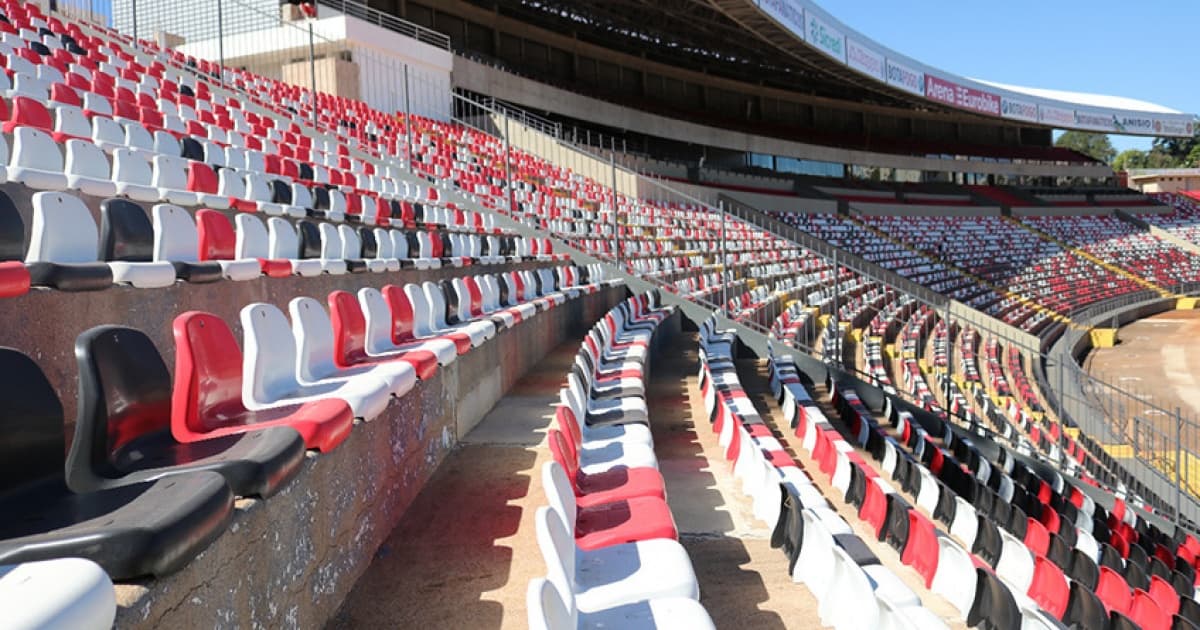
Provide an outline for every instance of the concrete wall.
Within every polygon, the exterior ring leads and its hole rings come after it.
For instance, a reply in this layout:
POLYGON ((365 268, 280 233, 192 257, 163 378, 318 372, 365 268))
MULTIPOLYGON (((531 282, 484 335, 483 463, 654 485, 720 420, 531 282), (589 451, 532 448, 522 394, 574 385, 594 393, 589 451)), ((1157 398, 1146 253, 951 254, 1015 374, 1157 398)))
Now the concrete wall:
POLYGON ((1085 206, 1080 207, 1028 206, 1030 207, 1013 207, 1012 212, 1014 216, 1057 216, 1110 215, 1118 208, 1112 207, 1085 206))
POLYGON ((831 214, 837 212, 837 200, 821 199, 803 198, 792 195, 777 195, 737 191, 722 190, 721 193, 764 212, 786 212, 831 214))
POLYGON ((1006 175, 1090 177, 1111 177, 1113 171, 1105 166, 1029 164, 1008 164, 979 160, 961 161, 877 153, 828 147, 747 134, 688 122, 617 105, 557 88, 456 55, 454 59, 453 85, 536 110, 547 111, 611 127, 679 141, 738 151, 794 157, 835 163, 952 173, 965 172, 1006 175))

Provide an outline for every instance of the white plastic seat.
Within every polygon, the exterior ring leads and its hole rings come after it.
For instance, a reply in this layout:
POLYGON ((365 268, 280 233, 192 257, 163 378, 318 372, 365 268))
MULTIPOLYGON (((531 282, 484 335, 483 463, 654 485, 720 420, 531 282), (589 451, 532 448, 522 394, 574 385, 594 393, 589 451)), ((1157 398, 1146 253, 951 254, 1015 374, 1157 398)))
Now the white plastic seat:
POLYGON ((1000 557, 995 568, 997 576, 1012 586, 1016 593, 1023 594, 1027 592, 1032 581, 1034 573, 1034 562, 1032 554, 1022 541, 1016 538, 1006 530, 1000 529, 1002 544, 1000 557))
POLYGON ((551 582, 540 577, 530 582, 526 598, 528 628, 532 630, 595 630, 608 629, 635 630, 714 630, 715 626, 704 607, 695 600, 687 598, 668 598, 652 599, 582 614, 575 608, 573 597, 561 594, 551 582))
POLYGON ((548 571, 548 578, 561 592, 574 594, 580 612, 589 612, 658 597, 682 597, 696 600, 699 596, 699 586, 687 552, 678 541, 667 539, 654 539, 589 550, 579 549, 559 516, 548 507, 537 508, 535 515, 536 538, 548 571))
POLYGON ((342 240, 337 227, 329 223, 320 223, 319 230, 321 243, 319 260, 325 273, 332 275, 342 275, 348 272, 346 261, 342 251, 342 240))
POLYGON ((924 509, 927 515, 932 516, 936 510, 937 504, 940 496, 941 488, 932 474, 926 467, 920 466, 918 470, 920 478, 920 487, 917 494, 917 504, 920 508, 924 509))
POLYGON ((829 583, 824 597, 819 600, 818 611, 822 625, 830 626, 837 630, 873 630, 878 627, 880 612, 870 581, 866 574, 840 546, 833 544, 830 549, 832 561, 831 572, 824 577, 829 583))
POLYGON ((107 155, 98 147, 88 140, 70 139, 66 143, 65 171, 68 187, 84 194, 99 197, 114 197, 117 193, 117 184, 110 179, 111 170, 107 155))
POLYGON ((390 272, 400 271, 401 267, 400 261, 395 255, 393 242, 389 230, 376 227, 372 232, 376 242, 376 258, 383 261, 384 270, 390 272))
POLYGON ((92 137, 92 125, 79 107, 61 104, 55 109, 55 120, 54 129, 56 133, 71 137, 83 139, 92 137))
POLYGON ((105 630, 112 627, 116 613, 116 601, 112 583, 106 572, 94 562, 78 558, 63 558, 12 565, 0 565, 0 610, 5 610, 5 625, 10 628, 52 630, 105 630))
POLYGON ((414 351, 428 351, 436 355, 439 366, 446 366, 455 361, 457 357, 457 348, 454 342, 445 338, 422 339, 398 345, 393 343, 392 330, 394 316, 386 300, 379 290, 367 287, 359 290, 357 294, 366 324, 365 349, 369 356, 382 357, 414 351))
MULTIPOLYGON (((321 259, 299 259, 300 249, 300 241, 295 228, 285 220, 279 217, 272 217, 267 221, 269 237, 269 253, 268 258, 289 260, 292 266, 293 274, 305 277, 313 277, 321 274, 324 268, 321 259)), ((238 215, 239 219, 246 215, 238 215)))
MULTIPOLYGON (((104 116, 96 116, 91 119, 91 131, 90 136, 94 144, 106 152, 111 152, 124 146, 124 131, 116 121, 104 116)), ((87 101, 85 96, 85 104, 87 101)))
POLYGON ((344 399, 357 417, 369 421, 378 416, 388 405, 390 389, 384 381, 368 373, 344 381, 302 384, 297 380, 295 344, 287 319, 281 310, 271 304, 255 303, 242 308, 240 318, 244 333, 243 376, 242 402, 250 409, 262 409, 334 397, 344 399))
POLYGON ((334 360, 335 344, 331 319, 325 309, 317 300, 307 297, 297 297, 289 302, 289 312, 296 349, 297 362, 296 366, 297 378, 301 384, 313 384, 323 382, 339 382, 363 375, 371 375, 385 382, 392 395, 399 397, 411 390, 417 380, 414 368, 406 362, 392 362, 350 367, 338 367, 334 360))
POLYGON ((153 133, 154 151, 159 154, 175 157, 180 157, 182 154, 182 148, 179 141, 174 135, 167 131, 163 130, 157 130, 153 133))
POLYGON ((964 618, 966 618, 974 601, 976 584, 975 568, 969 552, 947 537, 938 536, 939 554, 937 568, 930 587, 933 592, 944 597, 954 605, 964 618))
POLYGON ((950 534, 964 543, 968 548, 973 546, 978 533, 978 516, 974 506, 961 497, 955 496, 955 515, 950 527, 950 534))
POLYGON ((200 203, 200 195, 187 190, 187 161, 183 158, 164 155, 156 155, 153 159, 152 186, 158 188, 161 199, 175 205, 194 206, 200 203))
POLYGON ((151 202, 160 201, 160 194, 157 188, 152 185, 153 173, 151 166, 145 157, 125 148, 118 148, 113 153, 113 173, 112 180, 116 183, 117 193, 136 201, 151 202))
POLYGON ((31 127, 17 127, 13 134, 13 150, 7 175, 8 181, 17 182, 38 190, 53 191, 61 191, 68 188, 68 181, 63 169, 63 157, 56 142, 48 135, 41 131, 31 127))
POLYGON ((591 399, 589 393, 574 373, 569 373, 567 390, 573 407, 582 412, 576 415, 582 420, 586 418, 585 425, 599 425, 635 423, 648 424, 649 417, 645 399, 640 397, 629 397, 601 400, 591 399))
POLYGON ((307 215, 302 207, 271 202, 272 196, 270 186, 264 177, 254 172, 249 172, 244 175, 245 187, 245 199, 255 202, 259 211, 271 216, 289 216, 295 218, 302 218, 307 215))
POLYGON ((125 131, 125 137, 124 144, 129 148, 145 152, 152 153, 156 151, 154 139, 151 133, 136 121, 123 120, 122 125, 125 131))

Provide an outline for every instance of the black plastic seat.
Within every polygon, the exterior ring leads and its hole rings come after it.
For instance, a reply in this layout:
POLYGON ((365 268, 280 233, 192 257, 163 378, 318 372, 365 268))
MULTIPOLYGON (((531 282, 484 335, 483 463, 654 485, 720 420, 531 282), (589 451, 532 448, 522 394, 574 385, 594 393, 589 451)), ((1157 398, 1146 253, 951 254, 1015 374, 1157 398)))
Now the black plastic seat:
POLYGON ((1127 562, 1123 574, 1122 574, 1131 589, 1136 589, 1149 590, 1150 580, 1149 576, 1143 568, 1135 563, 1127 562))
POLYGON ((1181 597, 1178 615, 1190 621, 1195 625, 1200 626, 1200 603, 1191 597, 1181 597))
POLYGON ((855 463, 850 463, 850 480, 845 497, 845 501, 858 509, 862 507, 866 494, 866 485, 868 482, 862 468, 855 463))
POLYGON ((1136 623, 1127 616, 1115 610, 1110 612, 1110 619, 1107 628, 1110 630, 1142 630, 1141 626, 1136 623))
POLYGON ((976 568, 977 579, 975 597, 966 619, 968 626, 981 628, 985 630, 1019 630, 1022 620, 1020 610, 1008 588, 991 572, 983 568, 976 568))
POLYGON ((1003 544, 999 529, 983 514, 978 514, 977 519, 977 534, 971 550, 976 555, 993 567, 998 563, 1003 544))
POLYGON ((1177 614, 1172 617, 1171 630, 1196 630, 1200 629, 1195 623, 1177 614))
POLYGON ((63 413, 60 401, 40 368, 27 355, 10 348, 0 348, 0 416, 0 423, 6 439, 0 441, 0 515, 0 563, 8 564, 64 557, 83 557, 100 564, 114 580, 168 574, 181 568, 222 533, 232 518, 233 495, 222 476, 204 471, 89 493, 74 493, 68 488, 65 473, 63 413))
POLYGON ((851 559, 859 566, 876 565, 881 563, 878 558, 860 537, 854 534, 838 534, 833 537, 836 544, 844 550, 851 559))
POLYGON ((1149 569, 1150 557, 1146 550, 1140 545, 1135 543, 1128 545, 1129 550, 1126 558, 1127 562, 1135 563, 1143 569, 1149 569))
POLYGON ((194 161, 201 162, 205 162, 205 153, 203 145, 193 137, 187 136, 180 139, 181 153, 181 157, 194 161))
POLYGON ((269 497, 297 475, 304 460, 305 446, 301 435, 292 427, 279 427, 185 444, 175 441, 170 430, 172 387, 169 372, 154 343, 141 331, 118 326, 99 326, 78 336, 75 349, 79 370, 79 408, 73 441, 67 460, 67 481, 75 491, 103 489, 200 470, 213 471, 223 476, 235 495, 269 497))
POLYGON ((1071 582, 1068 603, 1062 621, 1068 628, 1089 629, 1094 628, 1099 629, 1104 628, 1108 621, 1108 616, 1104 606, 1097 596, 1086 585, 1076 582, 1071 582))
POLYGON ((1157 576, 1168 582, 1172 579, 1173 570, 1167 567, 1165 563, 1158 557, 1152 557, 1149 562, 1148 573, 1151 576, 1157 576))
POLYGON ((1066 574, 1072 562, 1072 548, 1064 543, 1064 541, 1057 535, 1053 533, 1049 535, 1049 544, 1046 557, 1057 566, 1066 574))
POLYGON ((1084 552, 1078 549, 1073 549, 1072 554, 1071 563, 1069 568, 1066 572, 1073 581, 1080 583, 1090 590, 1095 589, 1099 579, 1099 568, 1091 557, 1084 552))
POLYGON ((780 484, 781 492, 781 506, 779 518, 773 531, 770 544, 772 548, 781 548, 788 559, 788 574, 792 574, 801 549, 804 532, 804 527, 802 514, 803 506, 799 496, 786 484, 780 484))
POLYGON ((884 531, 883 529, 881 540, 886 542, 899 552, 907 546, 909 530, 909 521, 908 512, 913 508, 902 498, 896 494, 888 494, 887 499, 887 507, 884 531))
POLYGON ((1028 518, 1023 510, 1019 507, 1013 506, 1011 509, 1008 522, 1005 528, 1013 535, 1020 540, 1024 540, 1026 536, 1028 528, 1028 518))

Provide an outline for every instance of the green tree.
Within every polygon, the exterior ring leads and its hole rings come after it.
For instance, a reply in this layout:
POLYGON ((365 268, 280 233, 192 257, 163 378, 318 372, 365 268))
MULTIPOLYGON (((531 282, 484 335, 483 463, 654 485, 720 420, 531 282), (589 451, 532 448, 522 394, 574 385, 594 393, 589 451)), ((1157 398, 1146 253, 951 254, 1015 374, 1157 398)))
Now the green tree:
POLYGON ((1146 168, 1147 158, 1147 152, 1136 149, 1128 149, 1118 154, 1111 164, 1114 171, 1119 172, 1132 169, 1139 169, 1146 168))
POLYGON ((1107 135, 1099 133, 1093 133, 1077 131, 1067 131, 1061 135, 1055 143, 1056 147, 1071 149, 1104 163, 1108 164, 1112 163, 1117 154, 1107 135))

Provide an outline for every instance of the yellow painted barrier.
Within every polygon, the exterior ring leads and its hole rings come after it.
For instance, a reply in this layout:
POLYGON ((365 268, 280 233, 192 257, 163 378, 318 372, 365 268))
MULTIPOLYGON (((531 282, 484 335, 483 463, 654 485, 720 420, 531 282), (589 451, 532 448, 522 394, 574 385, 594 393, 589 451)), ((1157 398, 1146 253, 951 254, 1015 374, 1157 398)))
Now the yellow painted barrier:
POLYGON ((1090 332, 1091 341, 1094 348, 1110 348, 1115 345, 1117 336, 1117 330, 1113 328, 1092 328, 1090 332))
POLYGON ((1182 297, 1177 300, 1176 305, 1176 310, 1193 310, 1197 307, 1197 303, 1200 302, 1200 298, 1192 297, 1182 297))
POLYGON ((1111 456, 1115 458, 1133 458, 1133 450, 1132 445, 1126 444, 1101 444, 1101 447, 1111 456))

